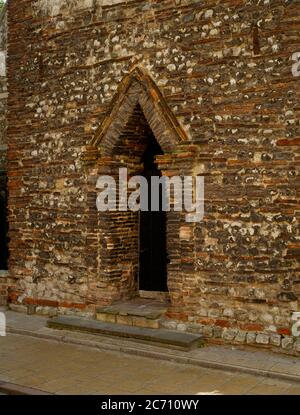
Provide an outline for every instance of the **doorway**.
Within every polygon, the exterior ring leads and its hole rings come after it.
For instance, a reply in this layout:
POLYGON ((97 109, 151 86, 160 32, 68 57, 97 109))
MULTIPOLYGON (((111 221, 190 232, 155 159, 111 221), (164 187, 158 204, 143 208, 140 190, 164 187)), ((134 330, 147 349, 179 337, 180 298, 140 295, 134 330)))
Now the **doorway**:
POLYGON ((198 150, 196 146, 190 146, 189 137, 178 121, 164 97, 147 70, 142 67, 136 65, 124 76, 112 101, 111 106, 98 129, 83 150, 81 157, 87 168, 86 192, 90 200, 86 214, 92 219, 87 221, 88 243, 89 293, 107 304, 131 299, 137 296, 147 298, 167 298, 180 309, 182 296, 182 285, 178 282, 183 270, 186 251, 194 253, 194 238, 187 240, 180 239, 180 231, 183 224, 187 226, 184 215, 172 209, 164 213, 141 213, 130 209, 102 212, 97 212, 94 202, 99 192, 96 186, 99 174, 113 176, 118 183, 120 168, 127 168, 128 178, 143 174, 143 166, 141 160, 152 137, 159 144, 158 153, 164 153, 154 158, 152 153, 152 160, 159 160, 159 166, 154 166, 166 178, 175 174, 180 175, 184 166, 184 171, 192 171, 198 150), (168 290, 159 292, 144 291, 140 288, 160 290, 168 290), (163 249, 155 250, 154 240, 158 246, 162 245, 163 249), (156 222, 155 216, 160 217, 156 222))
POLYGON ((148 143, 142 159, 144 169, 142 175, 148 180, 148 211, 140 211, 139 224, 139 290, 151 292, 168 292, 167 281, 167 265, 168 261, 167 252, 166 233, 167 217, 166 212, 162 210, 162 206, 163 190, 161 184, 159 194, 159 211, 151 211, 151 177, 156 176, 161 176, 161 172, 155 162, 155 156, 164 153, 152 134, 148 139, 148 143))

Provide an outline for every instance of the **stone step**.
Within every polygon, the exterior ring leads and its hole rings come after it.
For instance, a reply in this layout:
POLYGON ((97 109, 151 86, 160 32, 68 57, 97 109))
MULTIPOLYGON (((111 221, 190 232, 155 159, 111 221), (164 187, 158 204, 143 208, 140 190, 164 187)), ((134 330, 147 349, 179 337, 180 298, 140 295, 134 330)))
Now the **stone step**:
POLYGON ((158 329, 160 326, 160 319, 166 312, 169 304, 166 302, 147 300, 139 298, 125 302, 118 302, 106 307, 98 307, 96 311, 96 319, 104 322, 121 324, 131 326, 158 329))
POLYGON ((55 317, 47 321, 47 326, 50 328, 65 330, 70 330, 91 333, 89 334, 112 336, 129 339, 140 342, 187 351, 199 347, 203 345, 203 338, 199 335, 166 330, 162 329, 156 329, 137 327, 126 325, 105 322, 77 317, 61 316, 55 317))
POLYGON ((114 323, 125 325, 138 327, 158 329, 160 326, 160 320, 158 319, 151 319, 143 317, 138 316, 114 314, 98 312, 97 311, 96 318, 99 321, 105 322, 114 323))

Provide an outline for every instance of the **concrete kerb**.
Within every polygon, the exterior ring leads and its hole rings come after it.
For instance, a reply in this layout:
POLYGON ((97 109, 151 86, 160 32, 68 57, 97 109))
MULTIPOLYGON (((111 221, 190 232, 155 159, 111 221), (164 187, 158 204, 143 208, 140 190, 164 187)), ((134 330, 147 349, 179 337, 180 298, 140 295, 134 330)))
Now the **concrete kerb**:
POLYGON ((3 393, 9 395, 52 395, 54 394, 45 391, 33 388, 26 387, 21 385, 14 384, 9 382, 1 381, 0 379, 0 393, 3 393))

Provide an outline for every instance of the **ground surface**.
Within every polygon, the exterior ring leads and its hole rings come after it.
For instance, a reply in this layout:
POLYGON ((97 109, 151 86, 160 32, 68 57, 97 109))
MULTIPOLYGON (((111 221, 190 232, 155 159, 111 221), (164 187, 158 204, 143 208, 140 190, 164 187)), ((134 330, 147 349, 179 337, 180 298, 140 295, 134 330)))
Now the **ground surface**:
POLYGON ((13 334, 9 334, 5 337, 0 337, 0 380, 59 394, 195 394, 199 393, 244 394, 300 394, 300 383, 291 382, 238 373, 195 367, 126 354, 121 352, 112 352, 25 336, 13 334))

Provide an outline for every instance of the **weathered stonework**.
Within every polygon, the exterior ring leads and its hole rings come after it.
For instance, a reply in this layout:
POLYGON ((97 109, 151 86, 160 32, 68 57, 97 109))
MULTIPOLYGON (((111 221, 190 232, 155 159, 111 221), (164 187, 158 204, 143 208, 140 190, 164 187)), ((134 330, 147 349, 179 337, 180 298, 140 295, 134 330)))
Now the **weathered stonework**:
MULTIPOLYGON (((100 172, 114 171, 120 165, 128 165, 133 173, 139 170, 138 159, 143 143, 143 134, 150 128, 156 139, 165 150, 158 162, 164 174, 196 174, 205 176, 205 219, 199 224, 186 224, 182 215, 170 213, 168 220, 168 249, 170 257, 168 280, 171 302, 164 324, 168 328, 200 332, 218 342, 242 343, 279 349, 289 353, 299 353, 299 345, 291 335, 292 313, 299 310, 300 281, 299 276, 299 207, 300 79, 292 75, 292 54, 300 50, 300 5, 298 1, 215 0, 113 1, 9 0, 8 100, 8 155, 10 242, 10 275, 17 279, 17 288, 10 290, 9 301, 15 305, 32 305, 39 311, 55 311, 93 315, 96 306, 133 295, 136 289, 133 276, 136 271, 136 217, 126 218, 122 232, 115 240, 112 216, 98 214, 95 206, 97 178, 100 172), (123 106, 121 99, 135 103, 123 106), (124 253, 123 262, 115 261, 124 253)), ((117 215, 115 219, 119 224, 125 218, 117 215)))
MULTIPOLYGON (((6 7, 4 6, 0 11, 0 198, 1 208, 2 210, 2 205, 6 199, 5 195, 6 191, 6 154, 7 150, 6 133, 6 114, 7 102, 6 104, 7 94, 6 69, 6 58, 7 36, 7 20, 6 7)), ((7 271, 2 269, 3 261, 0 259, 0 306, 7 304, 8 290, 8 285, 9 283, 7 271)), ((2 236, 6 229, 2 229, 3 223, 1 220, 0 236, 2 236)), ((0 255, 7 255, 3 251, 2 242, 1 244, 0 255)))
POLYGON ((6 106, 7 93, 6 70, 6 58, 7 36, 7 20, 6 7, 3 7, 0 11, 0 173, 6 171, 6 106))

